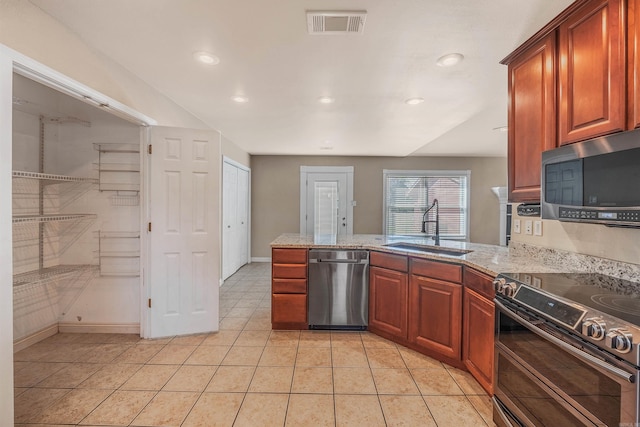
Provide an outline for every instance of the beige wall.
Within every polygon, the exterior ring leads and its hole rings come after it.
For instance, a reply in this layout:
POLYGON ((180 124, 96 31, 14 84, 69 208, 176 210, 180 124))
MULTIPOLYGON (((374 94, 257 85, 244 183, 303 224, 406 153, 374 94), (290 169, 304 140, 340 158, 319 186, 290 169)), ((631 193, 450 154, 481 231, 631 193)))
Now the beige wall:
POLYGON ((251 156, 227 138, 223 136, 221 138, 221 145, 222 155, 227 157, 247 167, 250 167, 251 156))
POLYGON ((490 187, 506 185, 506 158, 465 158, 419 157, 398 158, 390 157, 335 157, 283 156, 251 156, 252 178, 252 257, 270 257, 270 242, 282 233, 299 233, 300 166, 354 166, 354 195, 357 205, 354 209, 354 234, 382 234, 382 223, 383 169, 414 170, 471 170, 470 220, 470 241, 478 243, 499 244, 499 201, 491 191, 490 187))
MULTIPOLYGON (((514 207, 514 219, 521 219, 521 234, 511 233, 512 240, 550 248, 558 249, 636 264, 640 264, 640 229, 618 228, 607 227, 599 224, 583 224, 568 222, 562 222, 554 220, 543 220, 543 230, 542 236, 524 235, 524 221, 533 219, 516 215, 514 207)), ((540 218, 532 218, 537 221, 540 218)))

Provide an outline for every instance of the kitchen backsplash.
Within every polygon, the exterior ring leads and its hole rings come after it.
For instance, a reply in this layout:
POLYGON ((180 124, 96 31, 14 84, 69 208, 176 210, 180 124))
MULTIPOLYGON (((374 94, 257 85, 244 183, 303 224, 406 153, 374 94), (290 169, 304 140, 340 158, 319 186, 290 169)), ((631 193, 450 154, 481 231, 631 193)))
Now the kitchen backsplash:
POLYGON ((577 271, 581 271, 591 273, 599 273, 616 277, 636 282, 640 282, 640 265, 569 251, 553 248, 544 247, 526 243, 511 240, 509 247, 510 254, 532 258, 539 262, 560 267, 566 267, 570 272, 577 271))
POLYGON ((599 224, 585 224, 552 220, 542 220, 538 217, 528 217, 518 216, 515 212, 515 203, 514 205, 513 221, 520 219, 520 233, 515 233, 512 220, 511 241, 529 244, 546 248, 559 250, 578 254, 589 255, 600 258, 634 264, 640 264, 640 229, 607 227, 599 224), (529 220, 542 222, 542 236, 525 234, 525 222, 529 220))

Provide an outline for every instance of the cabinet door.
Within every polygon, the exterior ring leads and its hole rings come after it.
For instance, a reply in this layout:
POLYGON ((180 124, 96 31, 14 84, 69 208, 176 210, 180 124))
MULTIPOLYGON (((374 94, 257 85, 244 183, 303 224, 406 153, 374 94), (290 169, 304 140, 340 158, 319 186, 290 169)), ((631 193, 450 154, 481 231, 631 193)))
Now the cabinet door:
POLYGON ((628 39, 627 43, 628 51, 627 67, 628 79, 628 96, 627 115, 628 119, 627 124, 627 129, 632 129, 640 127, 640 0, 628 0, 628 39))
POLYGON ((508 74, 509 95, 508 132, 508 185, 510 202, 540 201, 541 153, 556 147, 555 51, 555 36, 553 32, 542 41, 534 45, 509 63, 508 74))
POLYGON ((272 321, 273 329, 301 329, 308 325, 307 318, 307 294, 272 294, 272 321))
POLYGON ((467 368, 475 378, 489 394, 493 393, 494 336, 494 303, 470 289, 465 289, 463 307, 463 360, 467 368))
POLYGON ((623 0, 592 0, 562 23, 558 29, 559 45, 559 144, 566 144, 622 130, 625 125, 625 34, 623 0))
POLYGON ((369 329, 378 330, 406 339, 407 337, 407 315, 408 281, 407 274, 390 270, 374 267, 370 267, 370 274, 369 317, 369 329))
POLYGON ((461 354, 462 290, 461 285, 420 276, 412 275, 409 296, 410 305, 409 310, 409 340, 422 348, 436 352, 450 358, 460 360, 461 354))

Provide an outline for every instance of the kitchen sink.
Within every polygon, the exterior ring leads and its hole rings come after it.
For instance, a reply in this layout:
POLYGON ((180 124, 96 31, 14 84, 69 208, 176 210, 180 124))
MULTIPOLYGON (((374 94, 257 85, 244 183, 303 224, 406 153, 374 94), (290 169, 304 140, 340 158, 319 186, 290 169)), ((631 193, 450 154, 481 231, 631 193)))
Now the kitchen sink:
POLYGON ((405 242, 398 242, 382 245, 390 248, 414 252, 426 253, 438 255, 457 256, 462 256, 471 252, 471 250, 448 248, 437 247, 405 242))

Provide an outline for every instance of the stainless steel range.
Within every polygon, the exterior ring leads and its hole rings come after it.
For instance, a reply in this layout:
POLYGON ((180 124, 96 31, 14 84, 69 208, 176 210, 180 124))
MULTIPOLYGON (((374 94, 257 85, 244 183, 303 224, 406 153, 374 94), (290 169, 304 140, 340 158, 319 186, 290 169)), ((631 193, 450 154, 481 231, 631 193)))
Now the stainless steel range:
POLYGON ((501 426, 605 426, 640 427, 638 413, 638 378, 640 362, 640 284, 599 274, 501 273, 494 282, 496 293, 496 318, 494 422, 501 426))

